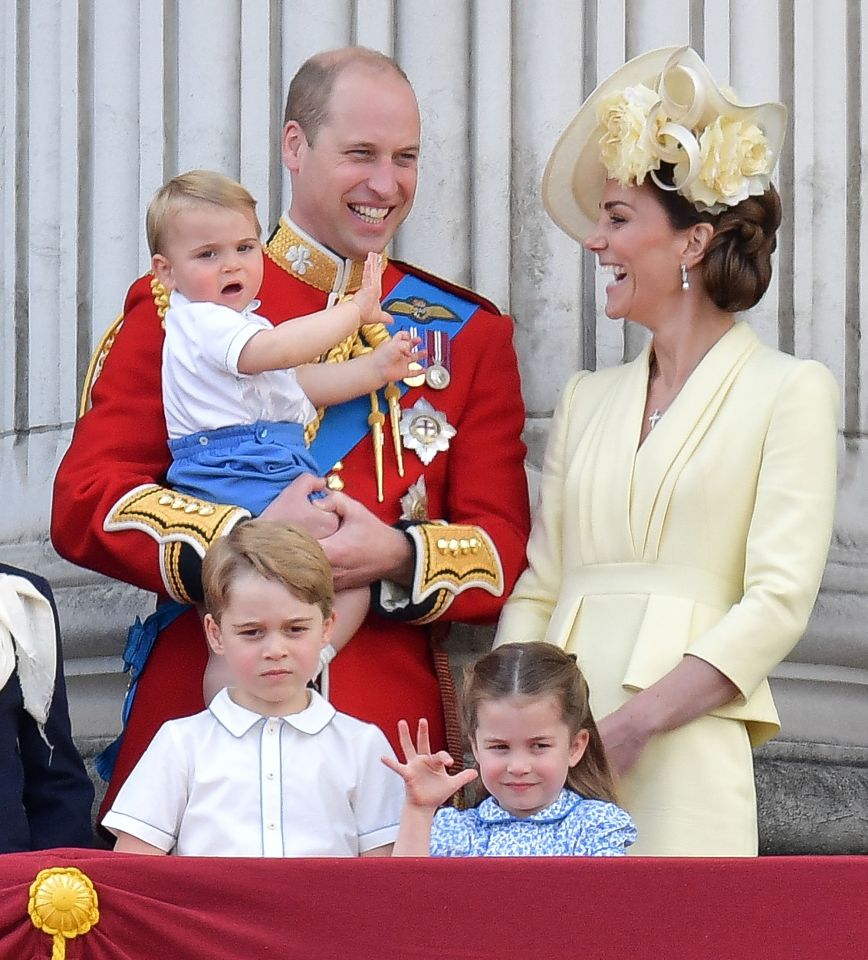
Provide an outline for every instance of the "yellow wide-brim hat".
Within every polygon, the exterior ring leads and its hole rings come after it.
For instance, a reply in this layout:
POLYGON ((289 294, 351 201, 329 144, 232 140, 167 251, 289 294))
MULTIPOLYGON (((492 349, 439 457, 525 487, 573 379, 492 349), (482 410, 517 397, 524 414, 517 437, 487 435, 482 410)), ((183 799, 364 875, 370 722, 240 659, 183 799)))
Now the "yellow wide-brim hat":
MULTIPOLYGON (((601 198, 609 173, 601 158, 601 138, 604 132, 597 115, 601 104, 613 95, 632 87, 643 86, 656 93, 670 128, 682 131, 687 142, 679 155, 691 160, 690 170, 699 156, 699 138, 705 129, 719 117, 752 121, 765 136, 770 171, 778 159, 786 132, 787 110, 783 104, 775 102, 747 105, 738 103, 721 90, 696 52, 688 46, 662 48, 645 53, 629 61, 602 82, 585 101, 556 144, 548 161, 542 182, 542 196, 545 208, 552 220, 569 236, 581 242, 591 233, 598 217, 601 198)), ((696 203, 698 209, 720 210, 731 201, 718 196, 718 205, 696 203)), ((677 187, 678 192, 692 199, 687 191, 677 187)), ((769 182, 767 177, 761 179, 766 189, 769 182)), ((750 193, 762 192, 754 187, 750 193)))

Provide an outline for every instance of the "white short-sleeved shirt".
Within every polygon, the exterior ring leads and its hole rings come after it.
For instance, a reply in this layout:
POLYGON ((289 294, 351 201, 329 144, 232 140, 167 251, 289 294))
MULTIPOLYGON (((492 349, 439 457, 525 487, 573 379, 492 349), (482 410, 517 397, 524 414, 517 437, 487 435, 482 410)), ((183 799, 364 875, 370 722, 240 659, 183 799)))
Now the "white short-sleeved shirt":
POLYGON ((274 327, 268 320, 255 314, 259 301, 253 300, 243 312, 237 312, 228 307, 207 302, 192 302, 176 291, 172 291, 165 319, 165 337, 162 356, 162 390, 169 440, 200 432, 264 420, 308 424, 315 415, 315 410, 298 383, 293 368, 250 375, 238 373, 238 359, 245 345, 257 332, 274 327))
POLYGON ((176 855, 238 857, 351 857, 395 841, 404 794, 403 780, 381 763, 380 756, 395 755, 378 727, 338 712, 314 690, 306 710, 284 717, 264 717, 236 704, 224 688, 203 713, 165 722, 121 789, 102 824, 113 832, 122 831, 176 855))

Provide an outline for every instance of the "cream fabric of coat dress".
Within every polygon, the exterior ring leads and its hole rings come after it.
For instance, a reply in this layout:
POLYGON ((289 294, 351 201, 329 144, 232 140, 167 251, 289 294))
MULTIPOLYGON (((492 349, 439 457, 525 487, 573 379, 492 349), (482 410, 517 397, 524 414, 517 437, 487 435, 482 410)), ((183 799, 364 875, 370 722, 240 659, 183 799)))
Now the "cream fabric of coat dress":
POLYGON ((803 632, 818 591, 831 536, 836 482, 837 385, 826 367, 765 348, 747 325, 739 321, 707 353, 641 448, 638 443, 647 390, 650 347, 626 366, 577 374, 566 387, 554 417, 545 458, 539 505, 528 548, 528 564, 502 614, 495 643, 544 639, 574 653, 589 682, 594 716, 604 717, 677 666, 686 651, 713 664, 739 688, 741 698, 674 731, 655 737, 620 784, 621 801, 638 825, 638 840, 630 855, 754 855, 757 851, 756 805, 751 749, 778 733, 779 722, 767 680, 768 673, 791 650, 803 632))

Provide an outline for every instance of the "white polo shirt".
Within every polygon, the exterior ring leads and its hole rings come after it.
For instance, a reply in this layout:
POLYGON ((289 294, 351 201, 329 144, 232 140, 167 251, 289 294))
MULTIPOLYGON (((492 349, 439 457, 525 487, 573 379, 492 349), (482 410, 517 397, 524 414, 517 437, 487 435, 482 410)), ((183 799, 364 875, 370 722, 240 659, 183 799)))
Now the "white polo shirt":
POLYGON ((241 313, 211 302, 192 302, 176 291, 170 294, 170 307, 165 316, 165 335, 162 358, 162 390, 168 437, 172 439, 230 426, 253 423, 260 420, 307 424, 315 415, 315 410, 298 383, 293 369, 282 369, 247 375, 238 372, 238 361, 243 348, 256 333, 274 327, 269 321, 253 312, 260 304, 255 299, 241 313))
POLYGON ((123 831, 165 851, 190 856, 253 857, 349 857, 394 842, 404 797, 403 780, 379 761, 382 755, 395 756, 381 729, 338 712, 314 690, 306 710, 286 717, 264 717, 234 703, 226 689, 220 691, 205 712, 164 723, 121 789, 102 824, 112 832, 123 831))

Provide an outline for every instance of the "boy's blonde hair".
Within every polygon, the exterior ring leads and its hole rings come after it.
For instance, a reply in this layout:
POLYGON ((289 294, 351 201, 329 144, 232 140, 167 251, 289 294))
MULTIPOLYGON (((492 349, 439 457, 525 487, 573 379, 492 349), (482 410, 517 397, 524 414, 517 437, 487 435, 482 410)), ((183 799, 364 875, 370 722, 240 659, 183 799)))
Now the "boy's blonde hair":
POLYGON ((223 612, 228 604, 231 588, 239 578, 252 573, 284 585, 294 597, 306 603, 319 606, 324 618, 331 615, 334 603, 334 585, 330 564, 318 542, 305 532, 293 526, 256 519, 237 524, 226 536, 219 539, 210 547, 203 561, 202 578, 206 611, 219 623, 223 612))
POLYGON ((165 254, 167 226, 171 219, 183 210, 206 203, 247 214, 251 217, 258 238, 262 231, 256 212, 256 201, 241 184, 218 172, 207 170, 192 170, 174 177, 158 189, 148 207, 146 218, 146 233, 151 255, 165 254))

